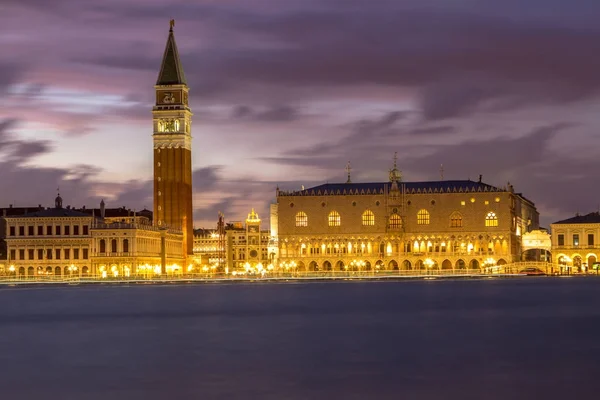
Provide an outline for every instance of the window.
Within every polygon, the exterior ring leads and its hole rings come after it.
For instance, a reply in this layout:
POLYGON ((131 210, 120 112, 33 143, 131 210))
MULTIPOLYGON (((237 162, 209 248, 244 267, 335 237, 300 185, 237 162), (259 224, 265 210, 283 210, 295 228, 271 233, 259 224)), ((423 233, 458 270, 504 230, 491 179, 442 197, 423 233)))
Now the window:
POLYGON ((38 236, 43 236, 43 226, 38 226, 37 233, 38 236))
POLYGON ((579 241, 579 234, 573 234, 573 246, 579 246, 580 242, 579 241))
POLYGON ((25 227, 23 226, 19 226, 19 236, 25 236, 25 227))
POLYGON ((102 239, 100 240, 99 249, 99 253, 105 253, 106 251, 106 243, 104 239, 102 239))
POLYGON ((88 259, 88 249, 86 248, 84 249, 83 250, 83 257, 81 258, 85 259, 88 259))
POLYGON ((485 222, 485 226, 488 227, 497 227, 498 225, 498 220, 496 214, 493 212, 488 212, 486 216, 485 222))
POLYGON ((52 249, 46 249, 46 258, 49 260, 53 259, 52 258, 52 249))
POLYGON ((296 215, 296 226, 299 227, 304 227, 308 226, 308 218, 306 213, 304 212, 298 212, 296 215))
POLYGON ((11 249, 10 252, 10 258, 11 260, 15 260, 16 258, 16 251, 15 249, 11 249))
POLYGON ((56 235, 61 235, 61 227, 60 225, 55 227, 55 231, 56 235))
POLYGON ((392 229, 400 229, 402 226, 402 221, 401 217, 397 214, 395 214, 395 213, 391 215, 389 219, 389 228, 392 229))
POLYGON ((128 239, 124 239, 123 244, 123 251, 124 253, 128 253, 129 251, 129 241, 128 239))
POLYGON ((112 239, 111 242, 111 251, 112 253, 116 253, 117 251, 117 241, 116 239, 112 239))
POLYGON ((20 260, 24 260, 25 258, 25 250, 23 249, 19 249, 19 258, 20 260))
POLYGON ((75 260, 79 259, 79 249, 74 249, 74 259, 77 259, 75 260))
POLYGON ((70 235, 70 226, 68 225, 67 224, 64 228, 64 235, 68 235, 66 236, 70 235))
POLYGON ((64 252, 64 258, 65 260, 69 260, 70 258, 70 249, 65 249, 64 252))
POLYGON ((34 258, 34 251, 33 249, 29 249, 28 252, 28 258, 29 260, 33 260, 34 258))
POLYGON ((73 227, 73 234, 75 235, 79 235, 79 227, 80 226, 76 225, 74 226, 73 227))
POLYGON ((418 225, 426 225, 430 224, 430 215, 428 211, 424 209, 422 209, 418 211, 417 217, 417 221, 418 225))
POLYGON ((329 226, 340 226, 341 224, 341 219, 340 214, 336 211, 331 211, 328 216, 328 220, 329 226))
POLYGON ((28 226, 28 235, 30 236, 34 236, 34 226, 28 226))
POLYGON ((60 260, 61 256, 61 250, 59 249, 55 249, 55 252, 56 260, 60 260))
POLYGON ((42 260, 44 257, 44 250, 42 249, 38 249, 38 253, 37 256, 38 260, 42 260))
POLYGON ((52 226, 50 225, 46 227, 46 234, 50 236, 52 235, 52 226))
POLYGON ((83 225, 83 235, 88 235, 88 227, 87 225, 83 225))
POLYGON ((368 210, 366 210, 362 215, 362 225, 365 226, 374 226, 374 214, 372 211, 368 210))
POLYGON ((15 236, 15 227, 13 226, 12 225, 9 229, 9 236, 15 236))
POLYGON ((559 234, 558 237, 558 246, 564 246, 565 238, 564 234, 559 234))
POLYGON ((464 226, 463 225, 462 216, 460 213, 456 212, 455 212, 451 214, 450 219, 450 227, 455 228, 464 226))
POLYGON ((588 234, 588 246, 594 246, 594 234, 588 234))

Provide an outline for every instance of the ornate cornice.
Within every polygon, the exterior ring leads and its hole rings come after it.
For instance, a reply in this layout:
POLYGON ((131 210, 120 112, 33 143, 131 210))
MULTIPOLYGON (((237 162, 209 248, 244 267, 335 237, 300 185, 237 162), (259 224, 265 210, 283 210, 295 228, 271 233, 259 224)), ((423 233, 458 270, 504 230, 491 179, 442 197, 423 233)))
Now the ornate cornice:
POLYGON ((180 134, 154 134, 153 137, 154 149, 182 148, 184 148, 191 151, 191 142, 192 138, 190 135, 180 134))

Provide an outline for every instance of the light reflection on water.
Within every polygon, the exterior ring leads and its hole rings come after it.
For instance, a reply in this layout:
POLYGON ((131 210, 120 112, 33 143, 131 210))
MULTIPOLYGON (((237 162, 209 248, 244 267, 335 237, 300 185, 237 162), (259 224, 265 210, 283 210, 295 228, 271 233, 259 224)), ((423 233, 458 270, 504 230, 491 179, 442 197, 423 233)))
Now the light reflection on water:
POLYGON ((349 282, 301 284, 261 284, 111 287, 107 286, 20 289, 0 288, 0 399, 147 399, 473 399, 596 398, 600 388, 600 279, 521 278, 504 280, 384 282, 349 282))

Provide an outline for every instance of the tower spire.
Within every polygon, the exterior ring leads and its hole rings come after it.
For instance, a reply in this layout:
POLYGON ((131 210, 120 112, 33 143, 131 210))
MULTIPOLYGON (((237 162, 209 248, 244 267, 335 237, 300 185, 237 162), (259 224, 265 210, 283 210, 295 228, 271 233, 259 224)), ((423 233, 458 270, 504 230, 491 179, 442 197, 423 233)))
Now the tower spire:
POLYGON ((164 85, 187 84, 183 68, 179 56, 177 47, 174 36, 173 29, 176 20, 172 19, 170 21, 170 27, 169 34, 163 57, 159 74, 156 85, 164 85))

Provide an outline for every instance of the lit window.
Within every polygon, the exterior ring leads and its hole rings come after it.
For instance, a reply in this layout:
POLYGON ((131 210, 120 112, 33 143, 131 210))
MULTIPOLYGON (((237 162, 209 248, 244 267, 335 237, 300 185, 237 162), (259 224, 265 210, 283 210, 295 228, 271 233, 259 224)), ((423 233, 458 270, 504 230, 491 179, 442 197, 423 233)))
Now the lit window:
POLYGON ((389 228, 392 229, 400 229, 402 226, 402 221, 401 217, 397 214, 392 214, 389 219, 389 228))
POLYGON ((365 226, 373 226, 374 224, 374 214, 372 211, 368 210, 366 210, 362 215, 362 225, 365 226))
POLYGON ((489 212, 486 216, 485 222, 485 226, 488 227, 497 227, 498 225, 498 219, 495 213, 493 212, 489 212))
POLYGON ((308 218, 306 213, 302 212, 298 212, 296 215, 296 226, 299 227, 304 227, 308 226, 308 218))
POLYGON ((331 211, 328 216, 328 220, 329 226, 340 226, 341 224, 341 219, 340 214, 336 211, 331 211))
POLYGON ((463 225, 462 216, 460 213, 456 212, 455 212, 451 214, 450 219, 450 227, 462 227, 463 225))
POLYGON ((430 215, 428 211, 424 209, 419 210, 417 216, 417 221, 418 225, 428 225, 430 222, 430 215))
POLYGON ((461 205, 464 206, 466 205, 466 202, 465 201, 461 201, 461 205))

